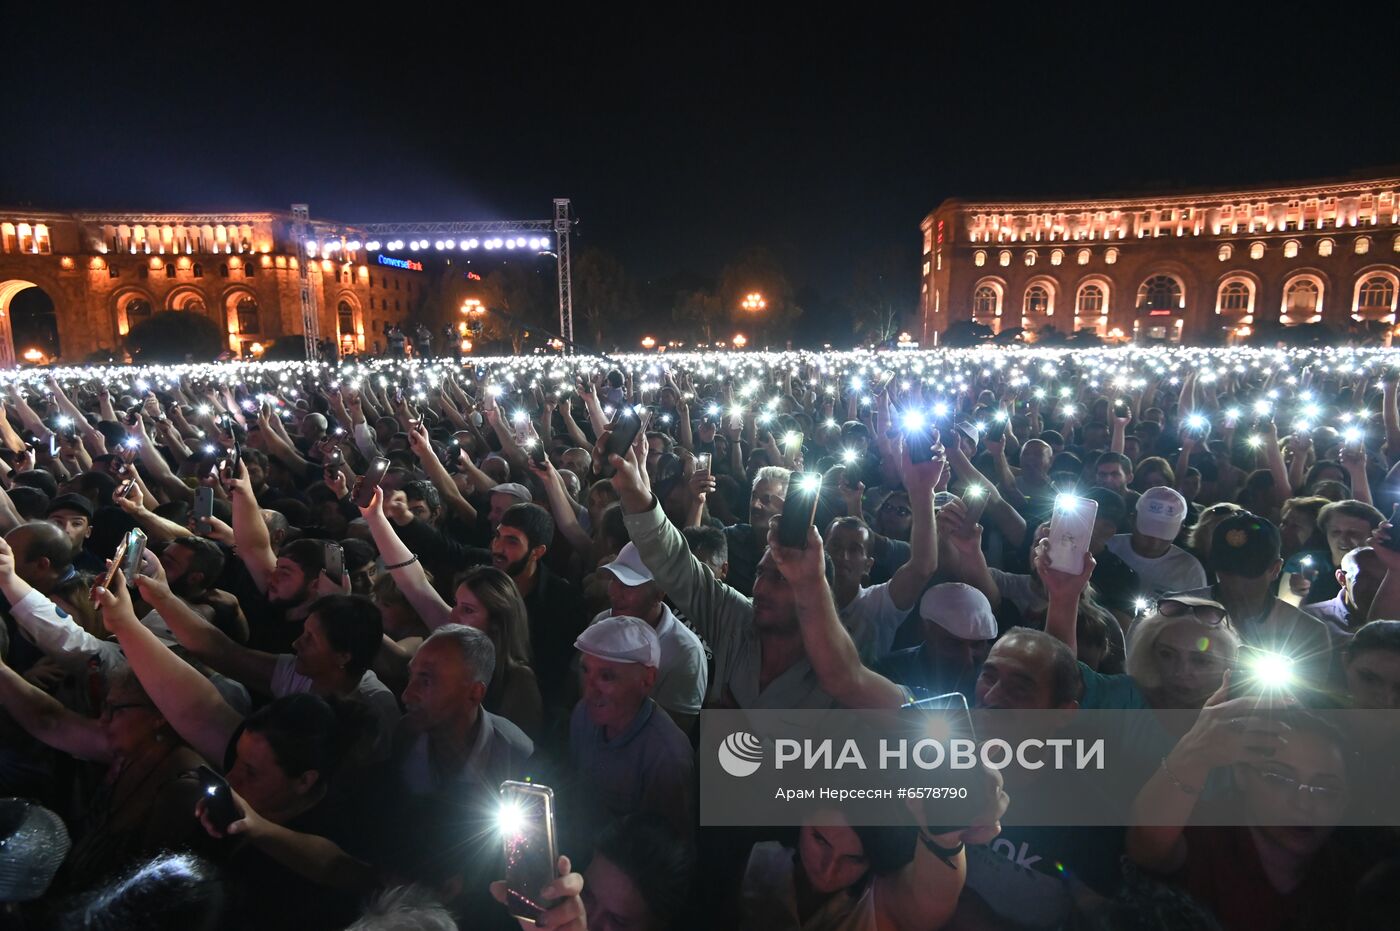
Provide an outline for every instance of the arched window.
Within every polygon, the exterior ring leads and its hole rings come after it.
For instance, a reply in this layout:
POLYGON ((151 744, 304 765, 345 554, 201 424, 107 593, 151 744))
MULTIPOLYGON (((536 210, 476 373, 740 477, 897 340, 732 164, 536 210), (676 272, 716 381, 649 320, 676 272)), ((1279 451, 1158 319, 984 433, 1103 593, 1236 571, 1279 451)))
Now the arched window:
POLYGON ((988 285, 984 285, 976 289, 973 302, 973 313, 975 318, 1001 316, 1000 295, 996 289, 988 285))
POLYGON ((1002 250, 999 254, 999 264, 1003 267, 1009 266, 1012 256, 1011 252, 1008 250, 1002 250))
POLYGON ((1145 280, 1138 290, 1138 307, 1140 311, 1167 313, 1176 313, 1182 308, 1183 302, 1182 290, 1176 279, 1168 275, 1156 275, 1145 280))
POLYGON ((1321 306, 1321 289, 1315 278, 1299 277, 1289 282, 1285 288, 1283 316, 1295 320, 1305 320, 1319 314, 1321 306))
POLYGON ((1110 248, 1106 250, 1105 259, 1106 264, 1116 264, 1119 254, 1119 250, 1115 248, 1110 248))
POLYGON ((1077 254, 1077 261, 1079 265, 1086 265, 1089 263, 1091 256, 1091 251, 1086 248, 1084 249, 1080 249, 1077 254))
POLYGON ((256 334, 261 332, 259 308, 255 299, 251 297, 243 297, 237 302, 236 309, 239 332, 241 334, 256 334))
POLYGON ((1064 257, 1064 251, 1059 249, 1051 251, 1050 258, 1050 263, 1054 266, 1059 266, 1063 263, 1064 257))
POLYGON ((1224 262, 1229 260, 1233 254, 1233 247, 1229 244, 1222 244, 1219 248, 1217 253, 1219 261, 1224 262))
POLYGON ((1265 244, 1262 242, 1255 242, 1250 245, 1250 258, 1256 260, 1262 259, 1265 252, 1265 244))
POLYGON ((1253 294, 1252 283, 1246 279, 1235 278, 1222 282, 1218 294, 1216 313, 1245 314, 1252 312, 1253 294))
POLYGON ((1105 313, 1105 294, 1103 289, 1100 285, 1091 283, 1080 288, 1077 298, 1076 309, 1077 314, 1084 317, 1095 316, 1105 313))
POLYGON ((1394 308, 1395 294, 1395 285, 1391 279, 1382 275, 1371 275, 1360 282, 1357 292, 1356 312, 1389 312, 1394 308))
POLYGON ((1023 312, 1025 316, 1049 316, 1052 311, 1049 292, 1044 285, 1033 285, 1025 292, 1023 312))
POLYGON ((1284 245, 1284 254, 1285 258, 1295 258, 1299 254, 1300 246, 1299 242, 1295 240, 1287 240, 1284 245))
MULTIPOLYGON (((987 253, 983 250, 977 250, 974 254, 974 266, 981 267, 985 266, 987 259, 987 253)), ((372 286, 372 279, 369 285, 372 286)))
POLYGON ((144 298, 135 298, 126 303, 126 312, 128 328, 133 327, 152 316, 152 304, 144 298))
POLYGON ((1370 241, 1369 237, 1362 236, 1357 238, 1354 246, 1355 254, 1362 255, 1369 253, 1370 249, 1370 241))
POLYGON ((207 309, 204 300, 199 297, 191 297, 185 301, 182 309, 187 312, 203 314, 207 313, 207 309))
POLYGON ((1325 238, 1318 241, 1317 248, 1319 257, 1328 257, 1333 254, 1334 246, 1334 241, 1330 239, 1325 238))
POLYGON ((341 336, 352 335, 356 333, 353 309, 349 303, 345 301, 340 301, 337 308, 338 318, 338 328, 341 336))
POLYGON ((1037 258, 1037 254, 1036 250, 1028 250, 1024 256, 1024 263, 1028 266, 1032 266, 1036 264, 1037 258))
POLYGON ((225 278, 229 278, 229 266, 226 264, 220 264, 219 269, 219 273, 221 277, 225 278))
POLYGON ((194 278, 203 278, 203 273, 202 266, 198 263, 194 263, 192 266, 192 274, 194 278))

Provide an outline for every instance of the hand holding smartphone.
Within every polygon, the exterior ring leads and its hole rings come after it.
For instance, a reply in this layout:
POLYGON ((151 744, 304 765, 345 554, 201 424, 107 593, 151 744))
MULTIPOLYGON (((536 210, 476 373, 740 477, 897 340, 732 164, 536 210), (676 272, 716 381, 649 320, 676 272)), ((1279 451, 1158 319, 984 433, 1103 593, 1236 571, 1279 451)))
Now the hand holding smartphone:
POLYGON ((390 465, 388 458, 377 457, 371 463, 366 472, 356 483, 352 497, 356 506, 360 508, 368 507, 373 499, 375 489, 379 487, 390 465))
POLYGON ((220 834, 227 834, 230 825, 242 817, 226 780, 206 765, 200 765, 196 771, 204 792, 205 816, 220 834))
POLYGON ((1077 576, 1083 571, 1085 557, 1092 538, 1098 505, 1095 500, 1068 495, 1057 496, 1051 520, 1049 534, 1049 554, 1051 567, 1058 571, 1077 576))
POLYGON ((540 892, 556 878, 556 865, 559 859, 555 821, 553 791, 548 786, 508 780, 501 785, 498 824, 504 846, 506 866, 506 903, 512 917, 533 922, 556 903, 543 898, 540 892))
POLYGON ((805 473, 793 472, 789 479, 782 513, 779 518, 778 537, 780 545, 787 547, 805 549, 808 541, 808 530, 814 523, 816 507, 819 500, 822 482, 820 473, 805 473))

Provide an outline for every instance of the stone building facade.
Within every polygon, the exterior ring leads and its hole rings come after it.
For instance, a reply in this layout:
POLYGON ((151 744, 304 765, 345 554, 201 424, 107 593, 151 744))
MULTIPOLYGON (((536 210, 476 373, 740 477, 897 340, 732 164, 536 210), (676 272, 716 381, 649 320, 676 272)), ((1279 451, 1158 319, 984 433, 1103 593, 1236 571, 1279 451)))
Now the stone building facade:
MULTIPOLYGON (((110 352, 120 357, 128 330, 157 311, 169 310, 206 315, 215 322, 233 354, 246 355, 275 339, 301 336, 303 329, 296 218, 290 213, 146 214, 44 212, 26 208, 0 208, 0 366, 25 361, 78 363, 91 354, 110 352), (35 300, 37 287, 48 300, 35 300)), ((402 323, 422 308, 429 289, 420 269, 382 265, 357 242, 347 241, 331 256, 308 258, 308 281, 315 296, 321 336, 337 340, 342 352, 373 352, 382 342, 385 323, 402 323)))
POLYGON ((1324 323, 1342 330, 1393 331, 1400 283, 1400 178, 1383 177, 1288 187, 1111 199, 1001 202, 947 200, 922 221, 922 340, 928 346, 954 322, 972 320, 998 331, 1018 326, 1037 332, 1052 327, 1065 334, 1087 329, 1110 341, 1151 340, 1187 342, 1245 341, 1261 323, 1324 323))

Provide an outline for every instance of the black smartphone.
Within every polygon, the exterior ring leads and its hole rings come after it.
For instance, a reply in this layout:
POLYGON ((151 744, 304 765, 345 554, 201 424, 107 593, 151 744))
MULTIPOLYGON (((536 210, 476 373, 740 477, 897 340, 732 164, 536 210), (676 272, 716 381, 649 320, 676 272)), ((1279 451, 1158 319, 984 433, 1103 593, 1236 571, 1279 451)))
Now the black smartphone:
POLYGON ((240 819, 241 815, 233 798, 232 792, 226 780, 206 765, 200 765, 196 773, 203 788, 205 799, 205 814, 216 829, 225 834, 232 823, 240 819))
POLYGON ((552 789, 547 786, 508 780, 501 785, 498 824, 504 847, 506 866, 506 905, 513 917, 533 922, 556 903, 543 897, 542 890, 556 878, 558 849, 552 789))
POLYGON ((528 453, 530 457, 537 465, 544 466, 547 460, 547 454, 542 443, 538 441, 532 441, 528 448, 528 453))
POLYGON ((614 454, 624 458, 641 430, 641 418, 629 408, 618 411, 611 426, 602 461, 600 464, 602 477, 611 477, 615 471, 610 463, 610 457, 614 454))
POLYGON ((778 530, 779 543, 785 547, 806 549, 808 537, 808 528, 814 524, 816 507, 820 497, 821 474, 813 472, 794 472, 790 476, 778 530))
POLYGON ((338 585, 343 583, 345 575, 344 550, 339 544, 332 542, 325 542, 323 560, 325 574, 332 582, 338 585))
MULTIPOLYGON (((901 718, 916 739, 925 738, 935 732, 942 741, 957 739, 976 740, 976 732, 966 696, 959 692, 952 692, 919 699, 903 705, 901 718)), ((930 819, 930 833, 941 834, 968 827, 972 819, 984 809, 987 801, 985 782, 980 779, 967 778, 959 787, 967 790, 966 796, 951 804, 941 801, 928 803, 926 813, 930 819)))
POLYGON ((1006 420, 993 418, 987 425, 985 437, 988 441, 995 442, 1000 442, 1004 440, 1008 425, 1006 420))
POLYGON ((237 478, 239 473, 241 462, 241 445, 235 440, 228 458, 230 477, 237 478))
POLYGON ((378 457, 372 461, 364 475, 357 481, 353 496, 354 503, 361 508, 368 507, 372 501, 374 491, 381 483, 390 465, 390 461, 386 458, 378 457))
POLYGON ((912 463, 927 462, 933 460, 933 428, 927 425, 905 431, 905 445, 912 463))
POLYGON ((1115 417, 1121 418, 1129 416, 1130 409, 1128 401, 1120 398, 1114 401, 1113 406, 1113 412, 1115 417))
POLYGON ((213 515, 214 494, 211 486, 200 486, 196 491, 196 496, 194 514, 195 530, 198 535, 206 535, 212 531, 211 519, 213 515))

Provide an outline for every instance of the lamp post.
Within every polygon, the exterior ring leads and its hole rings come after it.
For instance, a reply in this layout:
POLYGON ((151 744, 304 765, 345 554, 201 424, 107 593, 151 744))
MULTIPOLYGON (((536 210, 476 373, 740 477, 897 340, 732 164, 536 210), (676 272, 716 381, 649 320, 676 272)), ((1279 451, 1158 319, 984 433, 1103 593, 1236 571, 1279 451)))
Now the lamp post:
POLYGON ((742 349, 747 345, 748 339, 741 333, 735 335, 732 341, 733 346, 737 349, 742 349))
POLYGON ((745 296, 740 306, 745 310, 754 313, 762 312, 767 306, 766 301, 761 292, 751 292, 745 296))
POLYGON ((652 337, 648 335, 641 340, 641 345, 644 349, 649 350, 653 349, 656 345, 656 340, 652 337))

